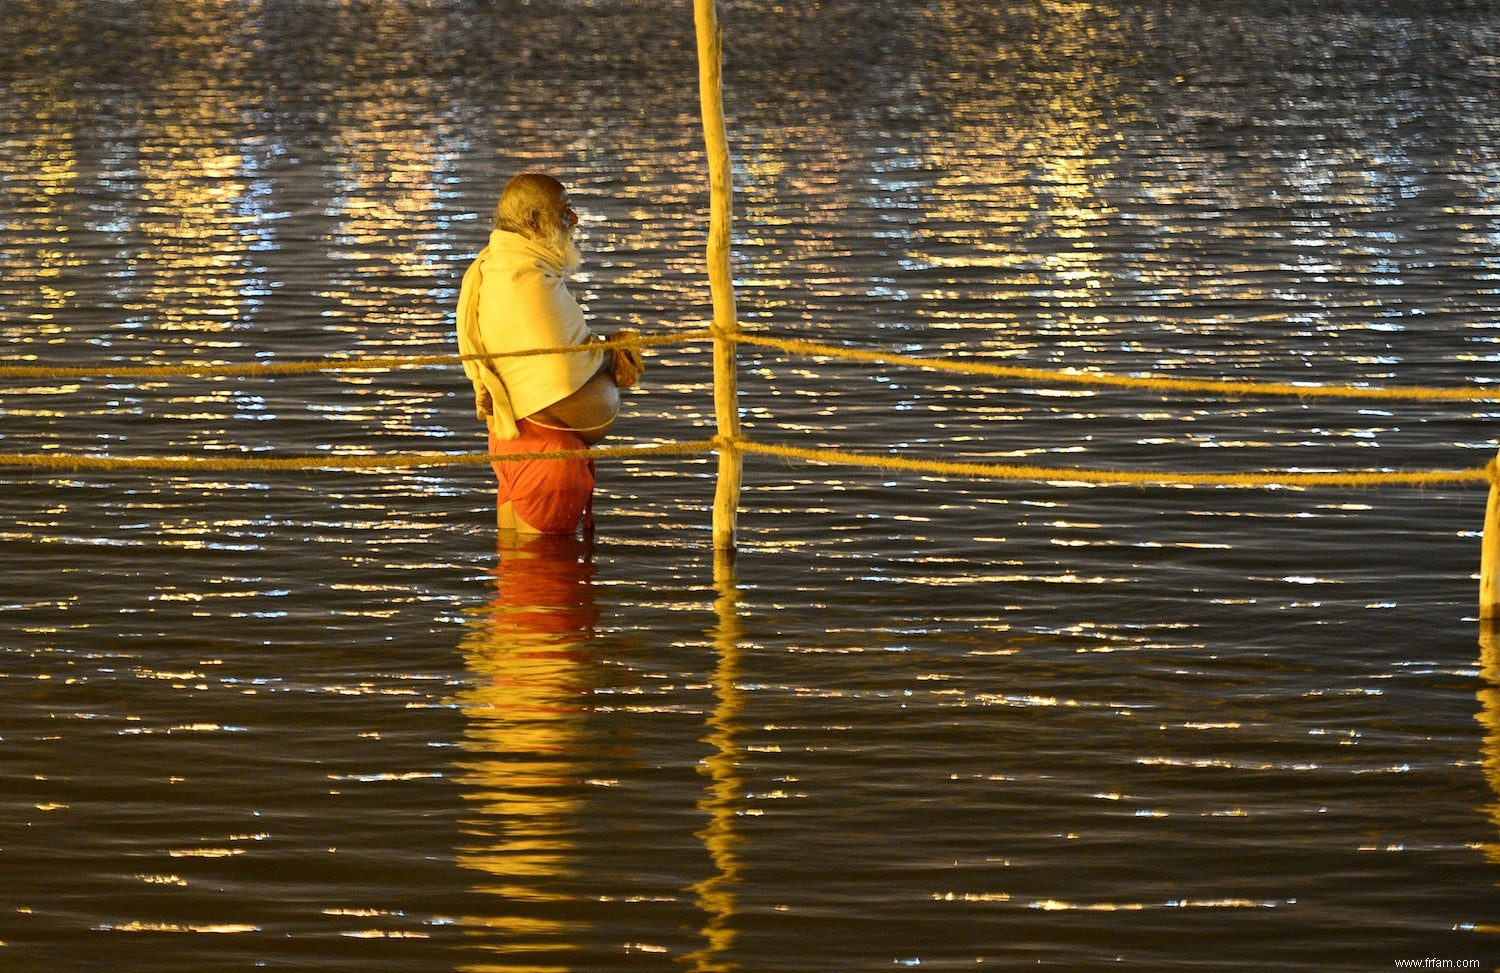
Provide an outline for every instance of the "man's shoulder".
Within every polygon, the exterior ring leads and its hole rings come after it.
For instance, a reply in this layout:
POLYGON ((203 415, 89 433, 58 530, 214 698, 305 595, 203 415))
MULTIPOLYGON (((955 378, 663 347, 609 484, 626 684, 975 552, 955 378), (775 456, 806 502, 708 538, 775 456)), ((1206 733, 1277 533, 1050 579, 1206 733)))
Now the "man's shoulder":
POLYGON ((497 246, 492 243, 481 255, 481 267, 486 277, 493 275, 508 278, 516 287, 524 286, 550 290, 564 283, 561 271, 532 248, 519 246, 497 246))

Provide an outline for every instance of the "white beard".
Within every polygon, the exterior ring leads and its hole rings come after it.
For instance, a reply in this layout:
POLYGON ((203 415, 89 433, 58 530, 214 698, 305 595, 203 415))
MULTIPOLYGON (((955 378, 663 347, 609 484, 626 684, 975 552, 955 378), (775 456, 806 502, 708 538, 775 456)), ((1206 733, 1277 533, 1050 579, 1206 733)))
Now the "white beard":
POLYGON ((544 243, 558 256, 565 273, 575 273, 581 268, 582 260, 580 251, 575 241, 575 231, 573 227, 566 230, 559 229, 553 232, 552 237, 544 243))

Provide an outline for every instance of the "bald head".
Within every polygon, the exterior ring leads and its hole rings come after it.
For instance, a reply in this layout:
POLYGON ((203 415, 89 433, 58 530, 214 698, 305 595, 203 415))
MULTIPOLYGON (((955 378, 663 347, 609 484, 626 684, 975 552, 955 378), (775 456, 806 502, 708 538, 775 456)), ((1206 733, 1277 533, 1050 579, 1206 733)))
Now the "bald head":
POLYGON ((541 173, 529 172, 514 176, 504 187, 494 215, 495 228, 524 235, 536 240, 550 240, 560 219, 566 221, 568 207, 565 188, 557 179, 541 173))
POLYGON ((504 187, 494 215, 495 228, 521 235, 553 251, 560 266, 567 272, 575 272, 581 265, 581 256, 573 239, 574 230, 579 218, 572 208, 564 185, 551 176, 533 172, 516 175, 504 187))

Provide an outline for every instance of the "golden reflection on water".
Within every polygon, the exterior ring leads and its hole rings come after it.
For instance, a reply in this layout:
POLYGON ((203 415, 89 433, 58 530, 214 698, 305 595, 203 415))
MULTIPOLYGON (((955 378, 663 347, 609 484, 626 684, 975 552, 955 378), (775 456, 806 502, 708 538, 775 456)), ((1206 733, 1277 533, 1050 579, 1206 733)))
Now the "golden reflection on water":
POLYGON ((461 742, 465 752, 457 778, 477 812, 468 824, 468 842, 458 849, 458 862, 476 873, 474 889, 497 897, 496 907, 486 915, 467 917, 465 924, 487 956, 461 968, 472 973, 519 969, 509 961, 514 956, 532 970, 568 968, 533 963, 586 940, 588 930, 568 916, 572 898, 557 889, 575 870, 578 798, 571 793, 581 783, 578 759, 589 679, 588 646, 598 614, 589 578, 594 572, 589 545, 570 538, 542 537, 524 540, 502 535, 494 577, 495 595, 480 622, 472 627, 461 645, 473 683, 457 700, 469 720, 461 742))
POLYGON ((81 107, 76 98, 68 98, 64 85, 53 82, 45 91, 32 93, 34 112, 23 150, 29 171, 0 178, 0 203, 4 204, 8 235, 31 243, 25 248, 6 245, 4 274, 13 282, 33 281, 34 292, 19 292, 11 312, 27 312, 28 327, 21 333, 11 332, 6 336, 18 342, 59 342, 71 329, 69 321, 61 315, 77 295, 68 274, 88 263, 77 249, 80 228, 71 209, 79 187, 79 163, 77 138, 72 120, 81 107))
MULTIPOLYGON (((932 266, 1012 268, 1026 273, 1032 284, 1052 283, 1062 307, 1087 307, 1090 290, 1098 285, 1097 256, 1090 241, 1110 207, 1097 190, 1098 173, 1110 159, 1112 127, 1130 119, 1104 119, 1101 104, 1110 100, 1111 59, 1121 56, 1105 10, 1092 3, 1049 3, 1045 21, 1034 25, 1039 34, 1023 56, 1053 59, 1032 77, 1046 80, 1033 90, 1009 92, 1007 96, 1028 102, 1004 113, 1006 118, 1027 118, 1027 126, 999 125, 995 103, 960 98, 946 105, 942 128, 931 132, 923 151, 941 176, 924 206, 926 251, 912 254, 932 266), (1017 232, 1037 243, 1038 253, 1017 244, 1017 232), (963 247, 942 247, 957 239, 963 247)), ((976 45, 963 20, 970 12, 940 3, 935 14, 945 21, 954 45, 950 52, 960 71, 988 72, 996 62, 1022 55, 998 38, 992 46, 976 45)))
POLYGON ((327 313, 329 328, 379 340, 380 347, 416 345, 430 352, 430 328, 448 313, 434 286, 449 275, 439 246, 442 181, 454 165, 441 128, 415 128, 395 134, 391 128, 405 102, 436 98, 431 81, 423 79, 382 82, 372 90, 350 92, 349 108, 340 114, 335 153, 339 164, 335 174, 333 207, 341 220, 333 231, 331 256, 339 262, 322 296, 335 303, 327 313))
POLYGON ((249 56, 245 46, 252 29, 250 12, 239 8, 216 10, 212 19, 181 10, 182 19, 160 24, 151 57, 165 68, 151 99, 139 106, 139 128, 120 139, 114 150, 119 154, 118 177, 128 182, 135 201, 115 228, 129 244, 121 304, 127 329, 149 328, 154 342, 212 348, 223 347, 223 342, 201 337, 246 328, 245 311, 258 285, 251 257, 264 231, 254 180, 253 145, 239 138, 243 110, 232 98, 204 96, 205 91, 217 91, 224 72, 236 71, 249 56))
POLYGON ((710 636, 717 655, 712 681, 716 702, 707 720, 708 732, 704 739, 713 748, 700 767, 711 781, 698 806, 708 817, 708 823, 697 833, 707 850, 716 871, 692 888, 706 920, 702 932, 705 946, 685 959, 699 973, 723 973, 738 966, 725 958, 736 941, 737 892, 741 870, 736 820, 744 807, 745 785, 740 774, 741 753, 738 741, 743 701, 738 683, 741 671, 740 651, 743 634, 739 619, 740 598, 731 552, 720 551, 715 554, 716 622, 710 636))
POLYGON ((141 146, 139 164, 140 193, 147 206, 136 229, 141 237, 141 261, 135 270, 137 288, 123 306, 137 321, 167 332, 224 332, 241 325, 249 276, 246 256, 255 235, 256 214, 235 211, 250 189, 243 175, 248 161, 240 150, 222 146, 216 128, 227 123, 221 107, 209 101, 182 107, 181 113, 158 119, 155 137, 141 146))
MULTIPOLYGON (((494 571, 495 596, 461 643, 472 685, 456 699, 468 719, 455 778, 474 808, 456 858, 474 874, 473 891, 496 898, 493 910, 461 920, 472 938, 472 959, 459 967, 467 973, 572 969, 571 956, 586 949, 594 933, 581 915, 586 902, 566 889, 585 872, 579 845, 580 789, 586 786, 586 699, 592 686, 590 645, 598 617, 591 581, 594 570, 591 544, 570 538, 544 537, 521 541, 512 536, 501 538, 500 563, 494 571)), ((745 784, 740 774, 740 600, 731 555, 720 553, 715 564, 716 622, 709 634, 717 655, 712 680, 715 696, 703 739, 710 747, 699 768, 709 780, 697 805, 707 821, 696 834, 707 852, 713 871, 688 889, 703 917, 700 947, 681 958, 686 967, 701 973, 722 973, 738 966, 726 957, 736 942, 737 894, 741 873, 736 822, 744 807, 745 784)))
POLYGON ((1500 625, 1492 622, 1480 622, 1480 677, 1485 686, 1476 693, 1481 708, 1475 717, 1485 730, 1482 754, 1484 773, 1496 799, 1484 810, 1497 830, 1495 837, 1483 846, 1486 857, 1493 863, 1500 864, 1500 625))

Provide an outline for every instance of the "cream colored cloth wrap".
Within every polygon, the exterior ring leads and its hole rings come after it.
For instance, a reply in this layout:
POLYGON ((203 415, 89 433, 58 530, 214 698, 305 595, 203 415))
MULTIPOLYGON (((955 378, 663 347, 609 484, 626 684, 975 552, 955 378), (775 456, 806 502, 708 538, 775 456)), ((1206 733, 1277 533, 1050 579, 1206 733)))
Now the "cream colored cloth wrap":
MULTIPOLYGON (((578 305, 566 288, 563 269, 554 253, 519 234, 494 229, 487 246, 478 255, 464 275, 460 291, 457 318, 458 345, 461 355, 494 354, 584 344, 594 340, 578 305)), ((571 395, 597 372, 604 358, 602 350, 466 361, 463 366, 474 387, 477 413, 501 441, 519 437, 516 420, 533 414, 571 395)))

